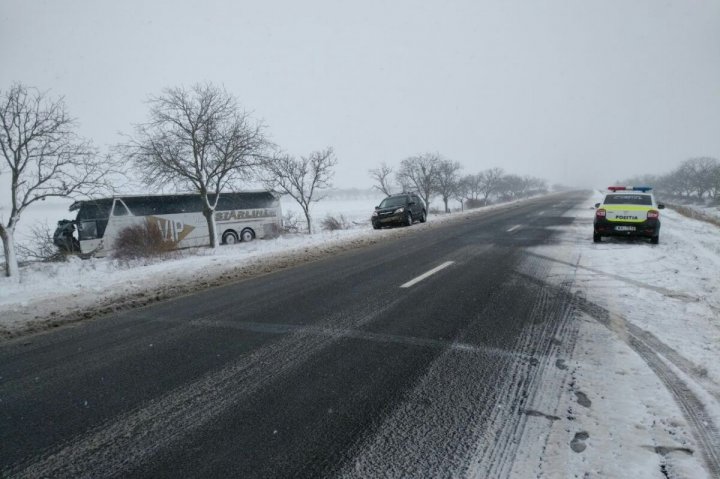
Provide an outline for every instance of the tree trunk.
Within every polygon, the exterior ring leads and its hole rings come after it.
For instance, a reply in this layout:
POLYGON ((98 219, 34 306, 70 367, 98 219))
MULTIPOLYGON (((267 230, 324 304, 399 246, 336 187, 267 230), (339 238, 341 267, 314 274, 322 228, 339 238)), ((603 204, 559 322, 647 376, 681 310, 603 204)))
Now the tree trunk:
POLYGON ((428 197, 423 194, 421 194, 421 196, 426 208, 426 214, 430 215, 429 214, 430 208, 429 200, 429 197, 428 197))
POLYGON ((212 249, 218 247, 217 230, 215 219, 214 210, 210 210, 205 208, 203 210, 203 214, 205 217, 208 225, 209 239, 209 245, 212 249))
POLYGON ((10 277, 19 278, 19 270, 14 243, 14 228, 7 229, 0 225, 0 237, 3 243, 4 256, 6 265, 5 268, 5 273, 6 277, 10 277))
POLYGON ((312 234, 311 218, 309 210, 309 207, 303 207, 303 211, 306 219, 308 231, 308 234, 312 234))
POLYGON ((216 193, 215 203, 211 206, 208 196, 207 188, 201 187, 200 194, 203 204, 203 208, 202 212, 207 222, 209 239, 209 247, 214 249, 218 247, 217 228, 214 215, 219 193, 216 193))
POLYGON ((449 199, 447 197, 443 197, 444 206, 445 210, 445 213, 449 213, 450 212, 448 203, 449 199))

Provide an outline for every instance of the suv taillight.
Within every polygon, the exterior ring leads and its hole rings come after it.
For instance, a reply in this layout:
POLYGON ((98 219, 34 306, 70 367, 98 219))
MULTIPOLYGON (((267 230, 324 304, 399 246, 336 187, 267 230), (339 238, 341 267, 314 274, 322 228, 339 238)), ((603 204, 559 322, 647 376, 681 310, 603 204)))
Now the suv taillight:
POLYGON ((604 209, 598 209, 596 212, 596 216, 599 217, 606 217, 606 210, 604 209))
POLYGON ((655 210, 649 210, 647 213, 647 219, 658 219, 659 217, 659 211, 655 210))

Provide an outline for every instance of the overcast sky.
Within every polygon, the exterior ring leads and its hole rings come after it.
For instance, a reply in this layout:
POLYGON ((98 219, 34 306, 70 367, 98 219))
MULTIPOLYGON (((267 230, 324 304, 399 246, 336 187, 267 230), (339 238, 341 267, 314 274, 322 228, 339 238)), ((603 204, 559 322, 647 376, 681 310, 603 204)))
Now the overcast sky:
POLYGON ((720 0, 581 0, 355 1, 120 1, 0 0, 0 90, 17 81, 65 96, 70 111, 81 123, 81 133, 101 146, 112 145, 147 117, 146 97, 168 87, 208 81, 222 85, 268 126, 273 141, 296 156, 331 145, 339 157, 335 186, 367 188, 371 183, 366 171, 384 161, 392 165, 409 156, 431 150, 463 164, 468 174, 498 165, 508 171, 578 186, 603 186, 616 179, 646 173, 666 173, 684 159, 695 156, 720 156, 720 0))

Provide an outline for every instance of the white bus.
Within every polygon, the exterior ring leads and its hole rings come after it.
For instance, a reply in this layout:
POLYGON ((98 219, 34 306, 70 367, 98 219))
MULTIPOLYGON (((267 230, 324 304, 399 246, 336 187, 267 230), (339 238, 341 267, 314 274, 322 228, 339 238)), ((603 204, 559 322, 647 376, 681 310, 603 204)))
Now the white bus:
MULTIPOLYGON (((61 249, 74 250, 82 255, 105 256, 111 253, 118 235, 124 228, 144 222, 157 225, 165 239, 174 243, 176 248, 180 248, 209 245, 208 223, 202 213, 203 203, 199 194, 176 194, 172 195, 119 196, 89 200, 77 201, 70 206, 70 211, 78 211, 75 222, 60 221, 55 236, 55 242, 61 249), (77 240, 71 237, 74 224, 77 226, 77 240)), ((271 191, 235 192, 221 193, 216 209, 215 216, 218 234, 223 244, 232 244, 241 241, 250 241, 256 238, 277 237, 282 226, 282 217, 279 197, 271 191)), ((210 201, 214 202, 214 195, 210 195, 210 201)))

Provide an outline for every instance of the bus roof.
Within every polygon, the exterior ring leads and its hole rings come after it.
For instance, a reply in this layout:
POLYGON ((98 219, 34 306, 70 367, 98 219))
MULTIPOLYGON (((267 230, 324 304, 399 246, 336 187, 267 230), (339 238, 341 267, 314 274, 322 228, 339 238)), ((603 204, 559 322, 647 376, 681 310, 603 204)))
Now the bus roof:
MULTIPOLYGON (((136 194, 120 194, 107 197, 84 200, 79 200, 72 203, 69 208, 69 211, 74 211, 78 209, 84 204, 92 203, 93 204, 110 202, 116 199, 128 199, 126 198, 140 199, 147 198, 148 200, 160 198, 168 198, 168 199, 180 197, 199 196, 199 193, 183 192, 184 193, 161 194, 152 194, 148 195, 136 194)), ((269 190, 251 190, 239 192, 221 192, 220 197, 237 196, 248 198, 273 200, 278 198, 282 195, 278 192, 269 190)), ((210 193, 209 197, 214 199, 214 194, 210 193)))

